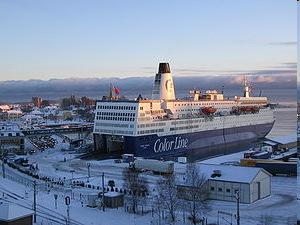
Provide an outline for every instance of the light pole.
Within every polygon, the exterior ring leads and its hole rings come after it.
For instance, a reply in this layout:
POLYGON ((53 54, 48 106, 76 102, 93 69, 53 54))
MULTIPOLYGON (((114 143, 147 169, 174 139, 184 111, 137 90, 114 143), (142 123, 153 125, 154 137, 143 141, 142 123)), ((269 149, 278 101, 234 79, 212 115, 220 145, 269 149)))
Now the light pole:
POLYGON ((240 225, 240 217, 239 206, 240 198, 239 191, 236 191, 235 196, 237 203, 237 210, 236 215, 237 225, 240 225))
POLYGON ((2 168, 3 178, 5 178, 5 158, 3 158, 2 163, 2 168))
POLYGON ((66 225, 70 225, 70 198, 71 197, 67 196, 65 198, 65 203, 67 207, 67 218, 66 225))
POLYGON ((90 173, 90 165, 91 167, 90 163, 87 163, 88 173, 88 181, 89 183, 90 173))
POLYGON ((102 174, 102 210, 105 211, 104 196, 104 171, 102 174))
POLYGON ((37 218, 36 211, 37 211, 36 206, 36 182, 35 180, 33 184, 34 192, 34 206, 33 204, 34 210, 34 223, 36 223, 36 216, 37 218))

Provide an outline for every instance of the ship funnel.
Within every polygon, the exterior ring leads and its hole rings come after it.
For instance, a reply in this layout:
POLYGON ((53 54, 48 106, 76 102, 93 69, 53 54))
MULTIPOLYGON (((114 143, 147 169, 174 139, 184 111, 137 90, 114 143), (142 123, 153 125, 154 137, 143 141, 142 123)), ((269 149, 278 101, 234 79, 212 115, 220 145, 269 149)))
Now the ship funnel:
POLYGON ((152 93, 152 99, 167 100, 175 100, 175 93, 172 75, 170 70, 169 63, 160 63, 159 66, 158 72, 155 76, 155 78, 152 93))
POLYGON ((160 62, 159 67, 158 73, 162 74, 163 73, 171 73, 170 70, 169 63, 161 63, 160 62))

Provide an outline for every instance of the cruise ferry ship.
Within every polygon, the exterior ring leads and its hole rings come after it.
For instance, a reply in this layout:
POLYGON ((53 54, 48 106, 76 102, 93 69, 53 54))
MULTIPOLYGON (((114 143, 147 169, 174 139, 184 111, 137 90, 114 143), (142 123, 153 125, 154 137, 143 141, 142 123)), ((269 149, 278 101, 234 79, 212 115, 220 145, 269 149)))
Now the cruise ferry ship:
POLYGON ((122 154, 126 153, 133 154, 137 157, 152 158, 174 158, 178 156, 190 156, 194 158, 205 158, 216 155, 226 154, 233 151, 237 145, 250 143, 266 136, 272 128, 274 123, 273 111, 268 105, 268 99, 264 97, 251 97, 249 87, 245 78, 243 96, 236 96, 232 99, 224 98, 223 93, 215 90, 210 90, 203 92, 196 90, 190 91, 188 99, 176 99, 175 90, 171 71, 168 63, 160 63, 158 72, 155 76, 151 99, 145 99, 140 96, 133 100, 119 99, 111 94, 96 103, 96 110, 94 126, 94 136, 95 150, 108 153, 117 152, 122 154))

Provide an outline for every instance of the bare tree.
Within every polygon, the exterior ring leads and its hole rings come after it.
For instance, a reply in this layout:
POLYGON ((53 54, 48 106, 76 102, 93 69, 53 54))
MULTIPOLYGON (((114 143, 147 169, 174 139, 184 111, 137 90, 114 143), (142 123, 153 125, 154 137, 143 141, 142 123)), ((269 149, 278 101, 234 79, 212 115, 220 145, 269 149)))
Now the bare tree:
POLYGON ((175 176, 176 175, 172 174, 164 177, 158 182, 158 196, 159 202, 157 202, 157 203, 168 211, 171 221, 171 222, 175 222, 176 218, 175 216, 176 210, 179 204, 179 200, 178 200, 176 184, 175 176))
POLYGON ((137 213, 137 207, 138 203, 142 200, 143 196, 148 191, 148 187, 146 179, 140 176, 140 173, 134 169, 126 168, 123 172, 124 185, 123 186, 128 192, 127 191, 126 200, 127 198, 129 204, 131 205, 133 213, 137 213))
POLYGON ((188 208, 192 224, 196 224, 199 222, 201 214, 206 212, 210 209, 206 200, 208 194, 207 179, 203 173, 201 173, 199 169, 195 163, 189 163, 187 166, 186 177, 185 186, 187 187, 184 192, 184 198, 188 200, 188 208))

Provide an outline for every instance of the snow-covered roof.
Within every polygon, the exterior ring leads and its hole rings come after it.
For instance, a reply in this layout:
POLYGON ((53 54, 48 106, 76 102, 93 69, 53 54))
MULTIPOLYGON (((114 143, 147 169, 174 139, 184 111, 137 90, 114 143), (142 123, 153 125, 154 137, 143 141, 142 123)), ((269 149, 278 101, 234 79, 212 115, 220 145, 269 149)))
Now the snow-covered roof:
POLYGON ((30 114, 35 115, 43 115, 44 113, 38 110, 33 110, 35 111, 30 112, 30 114))
POLYGON ((278 143, 271 141, 264 141, 264 145, 265 144, 272 146, 278 145, 278 143))
POLYGON ((20 128, 19 128, 18 124, 14 123, 0 123, 0 132, 21 132, 20 128))
POLYGON ((28 120, 37 119, 42 119, 44 118, 38 115, 28 114, 27 114, 23 116, 22 115, 22 119, 28 120))
POLYGON ((123 195, 123 194, 116 192, 108 192, 103 194, 105 195, 103 196, 110 197, 117 197, 123 195))
POLYGON ((6 112, 9 114, 22 114, 22 111, 18 110, 10 110, 6 112))
POLYGON ((10 110, 10 106, 8 105, 0 105, 0 109, 6 111, 10 110))
POLYGON ((282 136, 270 138, 268 138, 270 141, 275 142, 281 144, 287 144, 292 143, 297 141, 297 135, 296 133, 294 134, 289 135, 285 136, 282 136))
POLYGON ((0 221, 9 221, 14 220, 32 215, 33 213, 33 211, 15 204, 4 202, 0 202, 0 221))
MULTIPOLYGON (((200 173, 204 175, 204 177, 208 180, 214 180, 231 182, 244 183, 251 183, 258 174, 260 171, 264 171, 268 174, 270 174, 261 168, 255 167, 246 167, 227 165, 205 164, 199 163, 201 164, 197 164, 200 173), (211 177, 211 176, 216 170, 220 171, 221 176, 219 176, 211 177)), ((183 182, 183 180, 179 182, 183 182)))

